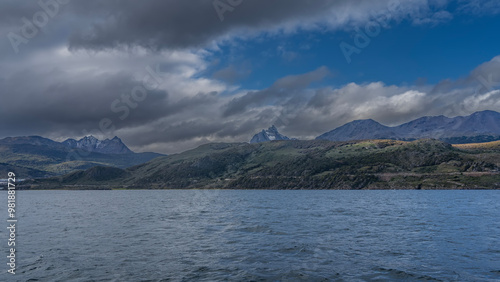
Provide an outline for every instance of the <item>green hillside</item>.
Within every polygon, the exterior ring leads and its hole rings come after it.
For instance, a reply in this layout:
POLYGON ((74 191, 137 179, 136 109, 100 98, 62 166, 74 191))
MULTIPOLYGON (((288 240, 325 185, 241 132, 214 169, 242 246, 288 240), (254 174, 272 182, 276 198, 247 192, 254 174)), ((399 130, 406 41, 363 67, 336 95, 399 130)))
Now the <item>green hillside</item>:
MULTIPOLYGON (((139 189, 143 188, 164 189, 209 188, 258 189, 483 189, 500 189, 500 149, 483 151, 479 149, 473 151, 460 149, 436 140, 422 140, 411 142, 383 140, 339 142, 317 141, 282 141, 253 144, 242 143, 234 144, 210 144, 179 154, 158 158, 144 164, 129 168, 120 173, 113 171, 113 176, 97 179, 95 170, 82 172, 76 177, 42 180, 30 183, 30 188, 74 188, 94 186, 94 188, 128 188, 139 189)), ((106 168, 97 168, 105 172, 106 168)))

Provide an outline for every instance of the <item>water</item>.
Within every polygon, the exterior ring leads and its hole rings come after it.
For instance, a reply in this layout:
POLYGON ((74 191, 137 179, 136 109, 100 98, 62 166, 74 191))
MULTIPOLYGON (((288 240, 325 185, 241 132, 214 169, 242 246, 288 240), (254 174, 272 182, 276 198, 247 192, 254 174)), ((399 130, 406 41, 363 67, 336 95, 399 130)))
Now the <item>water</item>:
MULTIPOLYGON (((17 275, 0 273, 0 281, 364 281, 368 280, 443 281, 500 281, 500 191, 201 191, 22 191, 18 192, 17 275)), ((0 228, 0 245, 3 249, 3 269, 7 271, 7 228, 0 228)), ((1 192, 0 211, 6 215, 6 193, 1 192)))

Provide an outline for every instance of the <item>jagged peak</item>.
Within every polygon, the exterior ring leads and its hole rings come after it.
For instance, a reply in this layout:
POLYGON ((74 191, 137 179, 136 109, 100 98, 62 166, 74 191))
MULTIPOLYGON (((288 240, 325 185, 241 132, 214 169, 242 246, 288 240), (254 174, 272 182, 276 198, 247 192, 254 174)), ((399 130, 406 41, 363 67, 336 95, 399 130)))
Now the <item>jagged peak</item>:
POLYGON ((258 143, 270 141, 281 140, 289 140, 291 139, 286 136, 280 134, 276 126, 274 125, 273 125, 267 129, 264 129, 258 133, 254 135, 250 142, 251 143, 258 143))
POLYGON ((100 140, 92 135, 87 135, 89 136, 86 136, 80 139, 80 141, 83 140, 100 140))
POLYGON ((133 153, 122 141, 119 137, 116 136, 111 139, 100 140, 92 135, 89 135, 84 137, 79 140, 69 139, 63 142, 65 144, 71 148, 78 148, 94 152, 103 153, 120 154, 129 153, 133 153))

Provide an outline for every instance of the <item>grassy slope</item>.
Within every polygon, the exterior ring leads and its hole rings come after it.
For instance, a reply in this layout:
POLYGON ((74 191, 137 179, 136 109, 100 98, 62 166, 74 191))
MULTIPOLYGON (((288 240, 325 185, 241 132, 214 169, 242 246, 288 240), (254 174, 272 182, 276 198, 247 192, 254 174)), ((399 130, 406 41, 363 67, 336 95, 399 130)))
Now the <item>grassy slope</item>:
MULTIPOLYGON (((235 144, 210 144, 179 154, 155 159, 150 162, 127 169, 120 177, 111 177, 103 181, 98 181, 90 176, 94 171, 60 182, 44 182, 47 186, 67 185, 93 185, 120 188, 224 188, 293 189, 437 189, 500 188, 500 148, 466 150, 433 140, 424 140, 409 142, 386 140, 370 140, 368 141, 336 142, 322 141, 283 141, 254 144, 241 143, 235 144)), ((114 175, 120 175, 115 170, 114 175)))
POLYGON ((500 141, 493 141, 495 142, 479 143, 463 144, 459 144, 453 145, 454 147, 465 150, 496 150, 500 151, 500 141))

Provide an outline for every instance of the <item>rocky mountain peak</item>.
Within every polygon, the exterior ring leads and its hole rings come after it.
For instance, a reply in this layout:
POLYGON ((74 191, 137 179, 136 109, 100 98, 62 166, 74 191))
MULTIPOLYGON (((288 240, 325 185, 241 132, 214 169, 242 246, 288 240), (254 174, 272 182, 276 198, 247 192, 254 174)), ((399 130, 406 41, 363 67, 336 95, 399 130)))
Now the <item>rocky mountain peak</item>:
POLYGON ((67 147, 75 149, 80 149, 88 151, 93 152, 108 154, 126 154, 133 153, 122 141, 121 139, 116 136, 112 139, 100 140, 92 135, 83 137, 79 140, 69 139, 63 142, 67 147))
POLYGON ((278 140, 290 140, 290 138, 279 133, 279 132, 275 125, 270 126, 267 130, 263 130, 260 132, 254 135, 250 142, 251 144, 278 140))

